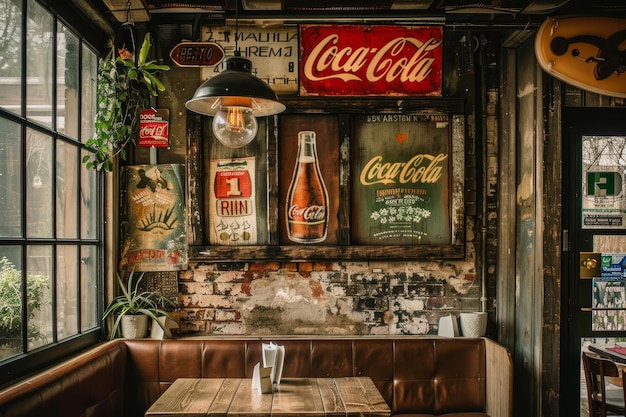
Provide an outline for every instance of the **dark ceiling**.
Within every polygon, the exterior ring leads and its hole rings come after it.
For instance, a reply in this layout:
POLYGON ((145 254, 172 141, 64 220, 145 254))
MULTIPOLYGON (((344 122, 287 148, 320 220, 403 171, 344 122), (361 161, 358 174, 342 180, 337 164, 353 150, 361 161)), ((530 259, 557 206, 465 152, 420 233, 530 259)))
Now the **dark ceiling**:
POLYGON ((233 18, 236 12, 241 19, 251 18, 295 19, 352 19, 385 18, 389 20, 411 17, 416 18, 443 17, 448 21, 478 21, 491 20, 516 22, 539 21, 549 15, 595 15, 626 16, 626 1, 622 0, 182 0, 178 1, 164 0, 95 0, 90 2, 113 23, 126 21, 127 9, 132 9, 132 17, 135 22, 157 20, 183 20, 196 19, 201 16, 233 18))

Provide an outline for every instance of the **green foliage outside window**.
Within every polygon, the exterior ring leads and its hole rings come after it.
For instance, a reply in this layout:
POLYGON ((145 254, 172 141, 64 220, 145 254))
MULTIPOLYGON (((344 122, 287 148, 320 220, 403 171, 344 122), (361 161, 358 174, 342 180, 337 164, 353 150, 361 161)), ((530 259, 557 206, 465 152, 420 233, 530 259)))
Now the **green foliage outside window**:
MULTIPOLYGON (((0 349, 20 347, 22 342, 22 279, 22 273, 4 256, 0 261, 0 349)), ((41 275, 28 275, 27 280, 26 302, 28 326, 28 341, 46 339, 36 324, 34 319, 43 305, 44 296, 49 287, 49 278, 41 275)))

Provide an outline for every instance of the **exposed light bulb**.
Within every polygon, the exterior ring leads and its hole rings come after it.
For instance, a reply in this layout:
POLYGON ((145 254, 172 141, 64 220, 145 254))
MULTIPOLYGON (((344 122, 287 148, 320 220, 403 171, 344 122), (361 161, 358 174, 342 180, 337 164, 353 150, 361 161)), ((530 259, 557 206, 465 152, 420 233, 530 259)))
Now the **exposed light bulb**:
POLYGON ((258 125, 256 118, 253 114, 252 109, 248 107, 238 106, 229 106, 227 107, 221 107, 219 111, 214 115, 212 126, 213 131, 217 139, 226 146, 232 148, 239 148, 244 146, 251 142, 256 136, 258 125))

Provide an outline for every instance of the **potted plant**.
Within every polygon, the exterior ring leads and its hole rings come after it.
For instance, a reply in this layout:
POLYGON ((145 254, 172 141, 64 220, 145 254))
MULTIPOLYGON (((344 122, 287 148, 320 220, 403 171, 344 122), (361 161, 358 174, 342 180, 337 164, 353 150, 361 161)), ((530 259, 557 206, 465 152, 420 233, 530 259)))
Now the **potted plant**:
POLYGON ((140 114, 143 109, 150 107, 150 97, 157 97, 159 93, 165 90, 163 83, 156 76, 161 71, 168 71, 170 67, 149 59, 151 45, 151 38, 150 33, 146 33, 136 61, 132 58, 119 56, 115 59, 113 49, 106 58, 101 60, 98 68, 97 85, 97 106, 95 126, 95 136, 87 140, 85 144, 90 152, 82 158, 88 169, 111 171, 114 158, 119 155, 121 159, 126 160, 126 146, 131 142, 135 143, 135 136, 138 131, 140 114))
POLYGON ((162 326, 161 322, 157 319, 161 316, 165 316, 170 317, 168 313, 160 307, 165 305, 176 306, 175 302, 155 291, 144 291, 140 290, 139 285, 143 277, 143 273, 134 283, 134 271, 132 271, 129 276, 126 286, 119 275, 117 275, 117 281, 122 293, 113 299, 106 309, 103 315, 103 320, 110 316, 115 318, 111 332, 111 340, 118 336, 129 338, 141 338, 146 336, 148 329, 149 319, 162 326))

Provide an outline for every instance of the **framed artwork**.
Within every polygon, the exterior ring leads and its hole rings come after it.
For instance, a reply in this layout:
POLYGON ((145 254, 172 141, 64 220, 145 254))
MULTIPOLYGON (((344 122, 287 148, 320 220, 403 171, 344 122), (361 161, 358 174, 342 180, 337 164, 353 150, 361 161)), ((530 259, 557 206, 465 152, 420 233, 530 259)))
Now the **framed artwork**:
POLYGON ((279 165, 279 196, 278 213, 281 244, 315 244, 332 245, 337 244, 339 197, 339 146, 338 117, 330 115, 294 115, 281 117, 278 145, 279 165))
POLYGON ((446 114, 371 114, 354 117, 354 130, 352 152, 352 242, 358 244, 398 245, 413 244, 451 244, 451 182, 452 156, 450 120, 446 114))

